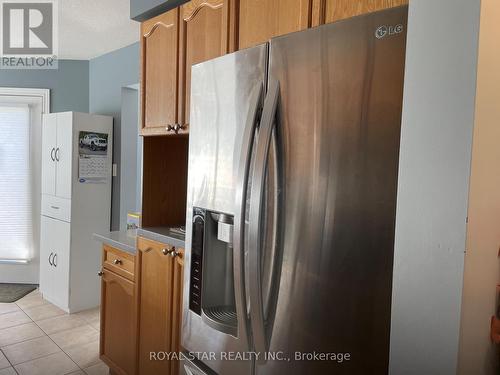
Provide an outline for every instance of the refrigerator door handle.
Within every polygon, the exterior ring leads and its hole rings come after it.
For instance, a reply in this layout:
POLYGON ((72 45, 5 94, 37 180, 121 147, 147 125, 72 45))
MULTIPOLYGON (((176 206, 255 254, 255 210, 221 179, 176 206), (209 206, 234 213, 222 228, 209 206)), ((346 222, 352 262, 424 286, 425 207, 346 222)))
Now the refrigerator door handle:
MULTIPOLYGON (((258 353, 262 353, 267 352, 268 343, 267 342, 263 302, 261 253, 262 251, 262 236, 264 231, 262 227, 263 209, 267 164, 279 97, 279 82, 275 80, 270 80, 267 95, 265 99, 263 111, 260 125, 255 158, 255 167, 253 172, 250 201, 249 226, 249 276, 250 312, 251 324, 253 336, 254 350, 258 353)), ((265 356, 259 356, 259 363, 265 362, 265 356)))
POLYGON ((255 134, 257 127, 259 112, 262 107, 263 97, 263 83, 255 88, 250 98, 249 112, 244 129, 243 138, 238 167, 238 174, 236 184, 235 199, 234 225, 233 230, 233 270, 236 311, 238 318, 238 337, 246 339, 248 330, 248 316, 246 304, 245 279, 245 259, 244 252, 245 224, 248 180, 252 151, 254 144, 255 134))

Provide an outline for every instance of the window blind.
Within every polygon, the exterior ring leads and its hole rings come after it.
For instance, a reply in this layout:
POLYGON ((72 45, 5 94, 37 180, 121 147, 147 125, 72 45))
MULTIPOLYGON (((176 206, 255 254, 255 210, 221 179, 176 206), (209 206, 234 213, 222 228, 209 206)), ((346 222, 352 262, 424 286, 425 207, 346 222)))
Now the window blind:
POLYGON ((30 142, 30 115, 28 106, 6 106, 0 105, 0 260, 29 260, 32 252, 33 244, 33 220, 32 181, 30 142))

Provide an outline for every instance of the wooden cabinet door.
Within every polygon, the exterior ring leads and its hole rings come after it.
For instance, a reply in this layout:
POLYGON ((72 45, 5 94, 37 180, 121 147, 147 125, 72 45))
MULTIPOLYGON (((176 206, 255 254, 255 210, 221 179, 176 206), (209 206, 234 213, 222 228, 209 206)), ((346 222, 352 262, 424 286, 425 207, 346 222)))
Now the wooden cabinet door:
POLYGON ((117 373, 124 375, 132 375, 136 373, 136 346, 137 328, 136 295, 134 283, 108 270, 102 269, 101 306, 101 320, 100 353, 101 359, 117 373))
POLYGON ((289 33, 306 29, 310 26, 311 18, 312 0, 239 0, 238 44, 238 49, 243 49, 267 42, 270 38, 289 33))
POLYGON ((313 0, 312 9, 312 26, 316 26, 322 24, 334 22, 343 19, 388 8, 399 6, 407 4, 409 0, 361 0, 357 1, 347 0, 313 0))
POLYGON ((178 21, 179 9, 177 8, 141 23, 141 61, 142 65, 141 80, 141 101, 142 116, 141 135, 167 134, 166 126, 174 126, 177 121, 177 114, 178 102, 177 98, 178 92, 177 80, 178 76, 178 21))
POLYGON ((180 63, 179 106, 181 124, 185 127, 181 132, 188 132, 190 104, 190 92, 191 70, 192 65, 223 55, 229 52, 233 52, 235 48, 235 26, 234 7, 235 0, 193 0, 181 6, 180 11, 180 40, 179 59, 180 63))
MULTIPOLYGON (((181 350, 180 344, 182 320, 183 290, 184 259, 184 249, 179 249, 173 265, 173 288, 172 297, 173 301, 172 325, 172 352, 180 352, 181 350)), ((171 361, 171 374, 179 374, 179 361, 171 361)))
POLYGON ((171 353, 172 317, 172 296, 174 259, 167 254, 167 247, 160 243, 139 238, 138 245, 141 266, 140 287, 140 294, 139 357, 139 374, 144 375, 170 374, 171 363, 168 359, 158 360, 150 360, 150 352, 162 352, 171 353))

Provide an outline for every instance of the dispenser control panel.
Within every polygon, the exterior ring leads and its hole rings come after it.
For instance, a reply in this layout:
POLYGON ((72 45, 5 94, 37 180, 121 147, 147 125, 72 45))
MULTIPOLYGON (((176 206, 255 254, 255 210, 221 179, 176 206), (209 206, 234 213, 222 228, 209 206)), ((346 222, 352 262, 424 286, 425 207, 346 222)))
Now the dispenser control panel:
POLYGON ((201 300, 202 278, 202 266, 204 242, 205 218, 205 210, 196 207, 193 209, 192 232, 191 261, 190 283, 189 300, 189 308, 191 310, 199 315, 201 314, 201 300))

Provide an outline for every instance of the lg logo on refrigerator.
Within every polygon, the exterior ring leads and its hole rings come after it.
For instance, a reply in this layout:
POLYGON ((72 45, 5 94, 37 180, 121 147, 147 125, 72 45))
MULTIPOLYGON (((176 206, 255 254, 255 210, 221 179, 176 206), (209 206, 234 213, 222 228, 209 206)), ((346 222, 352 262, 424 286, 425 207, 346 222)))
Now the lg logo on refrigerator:
POLYGON ((402 24, 398 24, 394 26, 390 26, 384 25, 380 26, 376 29, 375 34, 376 38, 379 39, 386 38, 384 37, 389 36, 396 35, 402 33, 404 28, 402 24))

